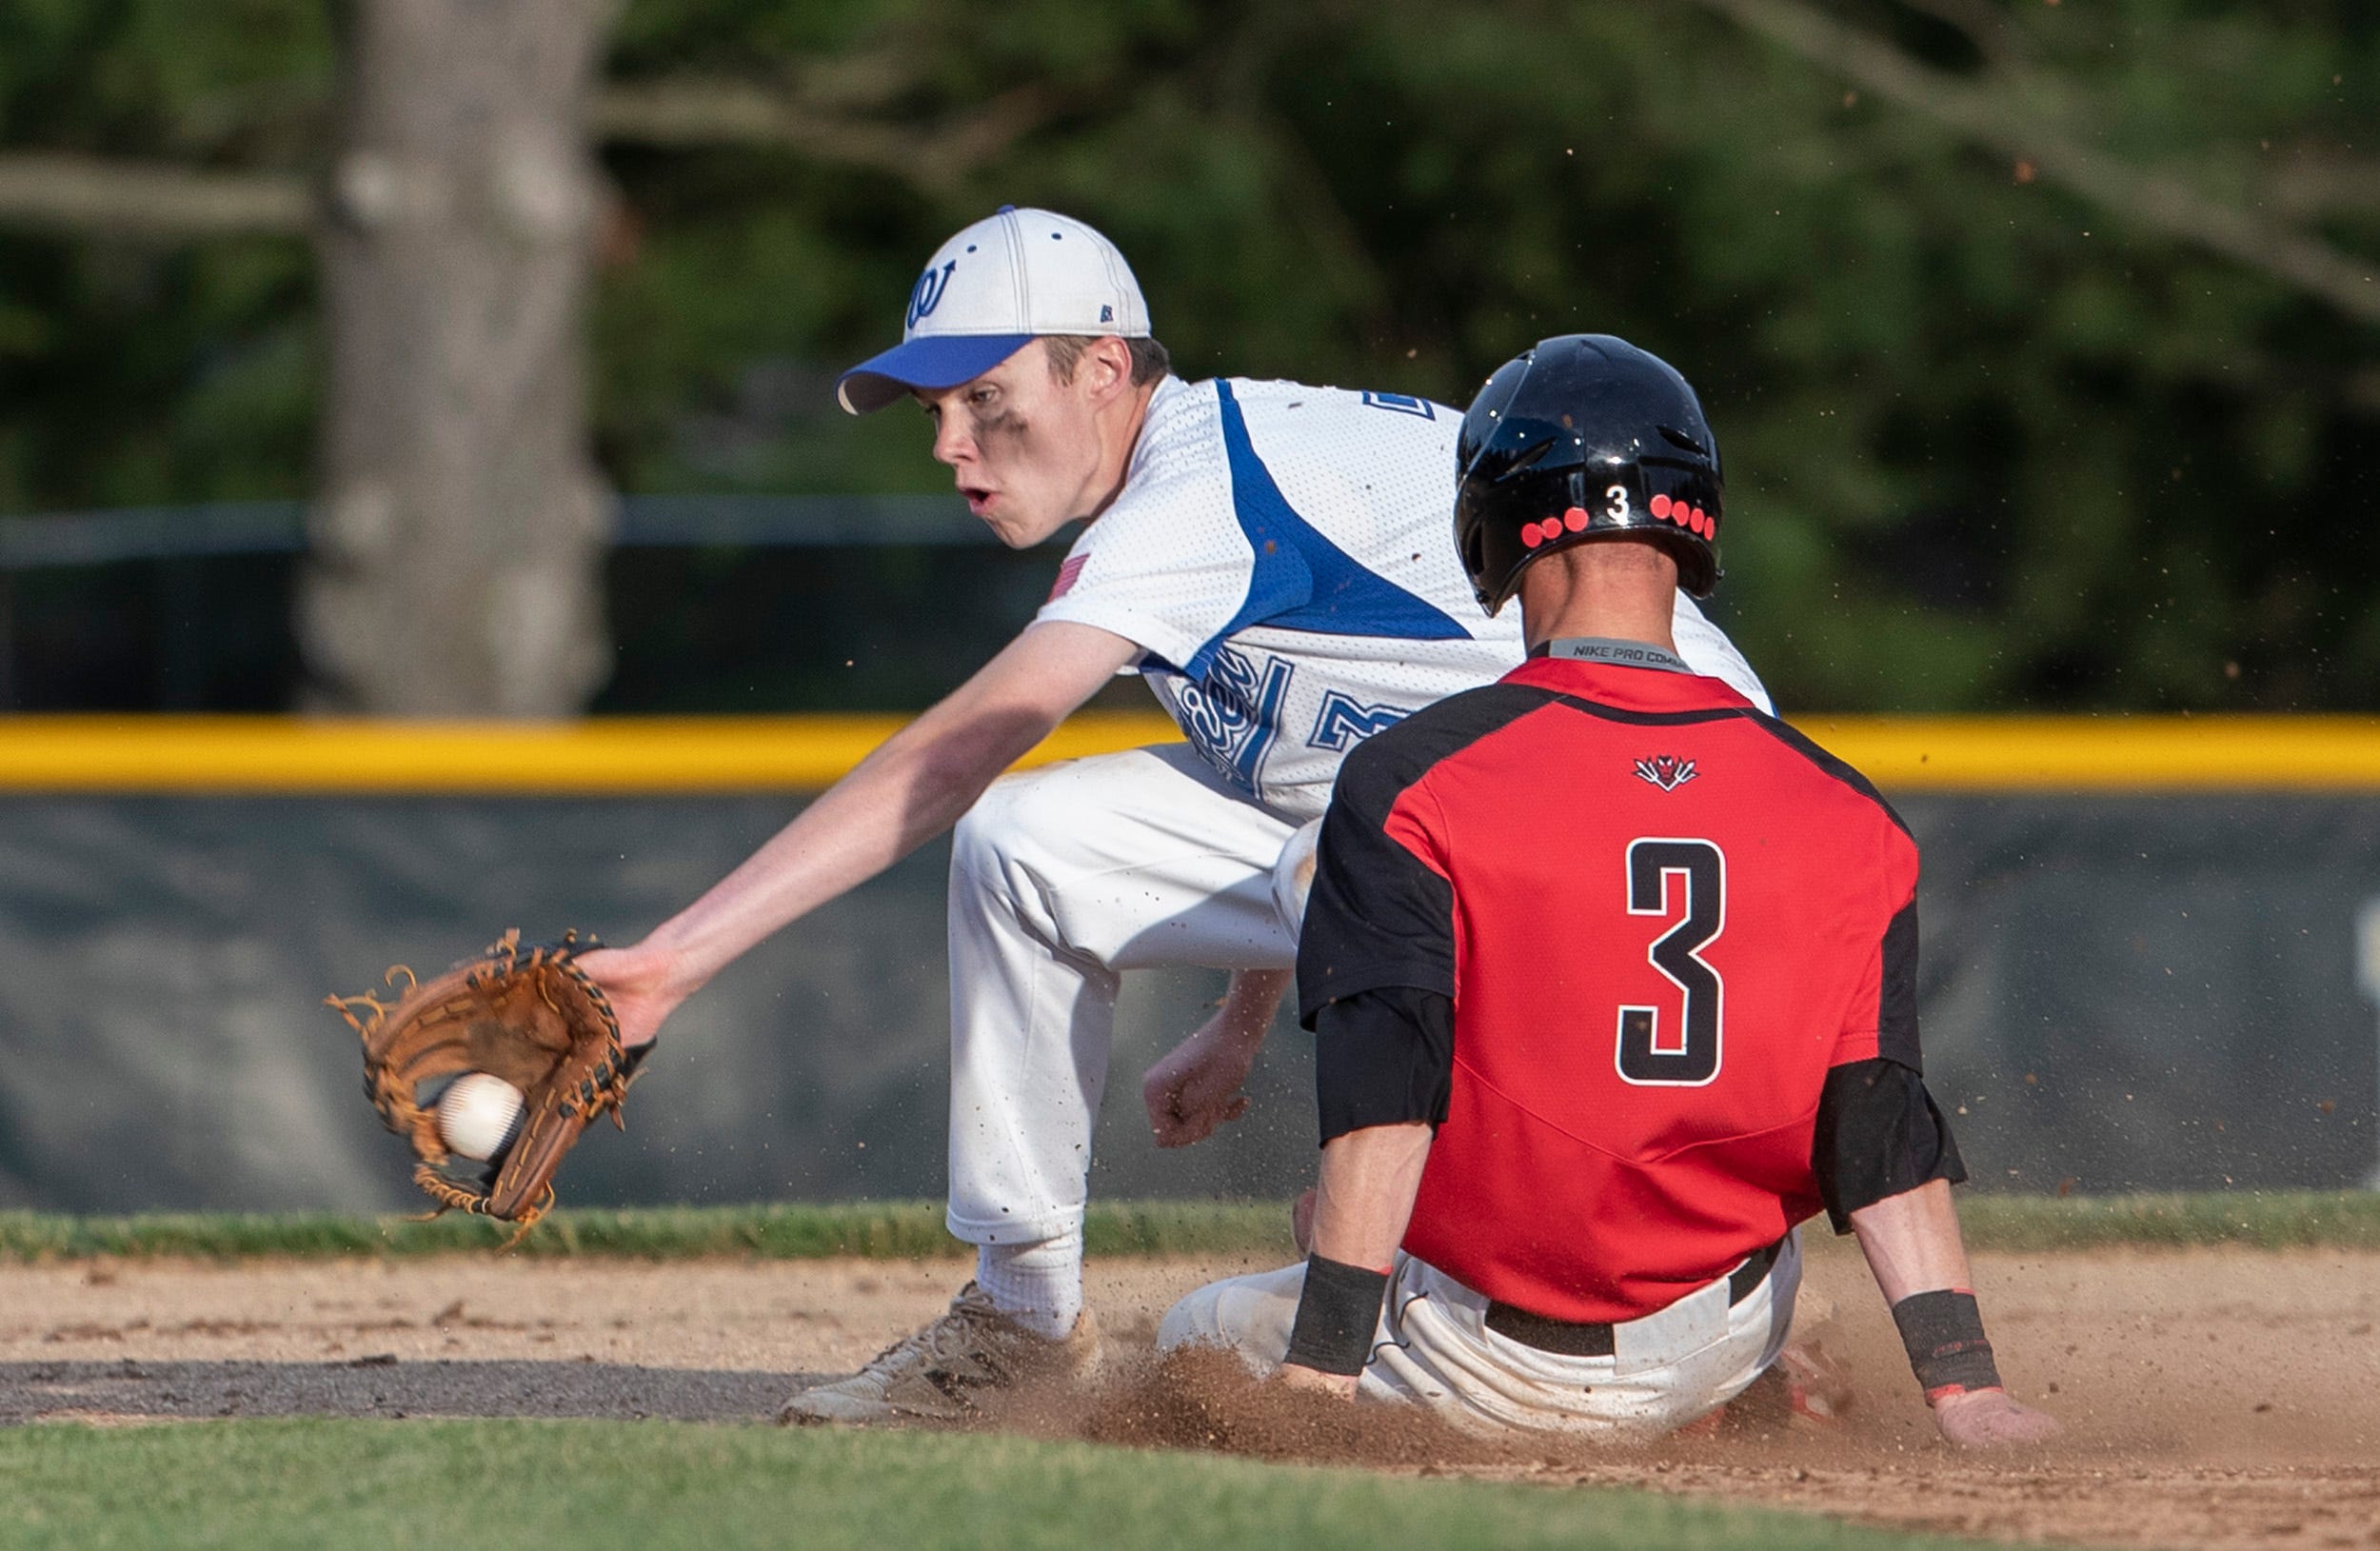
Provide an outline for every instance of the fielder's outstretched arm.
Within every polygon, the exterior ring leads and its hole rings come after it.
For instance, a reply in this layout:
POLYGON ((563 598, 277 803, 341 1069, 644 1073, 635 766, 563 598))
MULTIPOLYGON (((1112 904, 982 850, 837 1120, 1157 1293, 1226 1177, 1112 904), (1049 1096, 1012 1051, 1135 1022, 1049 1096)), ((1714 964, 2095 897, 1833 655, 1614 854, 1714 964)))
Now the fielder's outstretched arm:
POLYGON ((729 963, 787 924, 879 873, 954 825, 988 785, 1141 652, 1141 648, 1108 631, 1075 623, 1054 622, 1031 626, 960 687, 883 744, 718 885, 633 946, 586 955, 580 964, 605 988, 622 1021, 625 1043, 648 1042, 674 1008, 729 963))

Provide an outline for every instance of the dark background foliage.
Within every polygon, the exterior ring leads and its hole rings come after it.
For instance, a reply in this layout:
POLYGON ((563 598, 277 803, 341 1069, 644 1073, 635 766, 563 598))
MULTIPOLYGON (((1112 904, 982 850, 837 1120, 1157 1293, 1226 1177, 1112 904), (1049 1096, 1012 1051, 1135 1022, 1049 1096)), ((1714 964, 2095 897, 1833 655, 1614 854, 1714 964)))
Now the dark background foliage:
MULTIPOLYGON (((1934 103, 1980 102, 2007 134, 1888 98, 1827 54, 1780 46, 1727 0, 1474 6, 1088 0, 982 7, 951 0, 632 0, 615 27, 610 85, 624 94, 743 92, 789 108, 779 130, 694 143, 597 114, 616 197, 593 316, 595 447, 623 492, 929 491, 944 487, 916 416, 842 417, 827 392, 835 369, 891 339, 913 269, 948 231, 1006 200, 1060 207, 1102 226, 1130 254, 1183 372, 1294 376, 1462 400, 1490 367, 1545 333, 1619 332, 1675 361, 1704 391, 1731 472, 1726 620, 1787 706, 1854 710, 2372 709, 2380 673, 2378 329, 2287 281, 2053 175, 2069 151, 2121 169, 2125 190, 2166 189, 2352 255, 2380 254, 2380 12, 2350 0, 2220 5, 2193 0, 1845 0, 1780 14, 1852 27, 1918 75, 1934 103)), ((307 495, 321 376, 313 255, 302 238, 244 235, 176 241, 0 229, 0 513, 307 495)), ((611 575, 619 663, 604 709, 914 706, 964 672, 1028 611, 1057 556, 946 550, 621 553, 611 575)), ((330 123, 336 13, 310 0, 10 0, 0 8, 0 148, 316 174, 330 123)), ((19 577, 10 600, 19 705, 284 706, 296 681, 283 564, 246 560, 19 577)))

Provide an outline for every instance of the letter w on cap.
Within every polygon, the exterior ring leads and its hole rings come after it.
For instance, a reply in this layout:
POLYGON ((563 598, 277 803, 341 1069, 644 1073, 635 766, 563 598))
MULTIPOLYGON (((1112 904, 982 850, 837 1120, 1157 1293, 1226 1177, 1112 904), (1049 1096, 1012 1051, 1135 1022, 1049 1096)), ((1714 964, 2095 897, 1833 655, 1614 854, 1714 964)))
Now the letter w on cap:
POLYGON ((914 287, 905 314, 906 325, 913 329, 921 320, 936 310, 945 291, 956 264, 955 260, 947 262, 938 270, 930 267, 923 271, 914 287))

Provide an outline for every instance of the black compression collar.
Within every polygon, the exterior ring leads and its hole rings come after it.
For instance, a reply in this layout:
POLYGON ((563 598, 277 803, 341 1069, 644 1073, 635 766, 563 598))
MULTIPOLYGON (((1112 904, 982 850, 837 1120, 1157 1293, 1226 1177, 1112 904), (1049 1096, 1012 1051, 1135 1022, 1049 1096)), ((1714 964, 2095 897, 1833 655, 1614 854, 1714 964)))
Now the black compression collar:
POLYGON ((1369 1359, 1389 1274, 1335 1261, 1311 1253, 1285 1362, 1341 1377, 1360 1374, 1369 1359))
POLYGON ((1914 1372, 1931 1403, 1949 1395, 2003 1386, 1981 1322, 1977 1301, 1970 1291, 1947 1289, 1914 1294, 1894 1304, 1892 1311, 1914 1372))
POLYGON ((1612 666, 1633 666, 1691 675, 1695 670, 1672 651, 1648 643, 1602 637, 1553 638, 1538 643, 1528 651, 1530 657, 1564 658, 1612 666))

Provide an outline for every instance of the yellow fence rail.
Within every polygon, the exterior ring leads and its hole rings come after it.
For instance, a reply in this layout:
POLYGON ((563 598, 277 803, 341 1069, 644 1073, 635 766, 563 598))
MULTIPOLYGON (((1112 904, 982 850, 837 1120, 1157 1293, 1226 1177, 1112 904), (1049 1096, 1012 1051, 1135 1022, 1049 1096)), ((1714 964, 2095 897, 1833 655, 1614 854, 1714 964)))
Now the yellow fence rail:
MULTIPOLYGON (((0 792, 247 794, 421 793, 553 795, 819 789, 846 772, 906 720, 896 715, 807 715, 754 718, 600 719, 555 724, 345 721, 262 717, 0 717, 0 792)), ((1892 718, 1815 716, 1795 719, 1802 732, 1868 774, 1884 791, 2380 791, 2380 718, 2309 717, 1892 718)), ((1026 758, 1034 764, 1180 739, 1170 721, 1152 713, 1081 713, 1026 758)))

